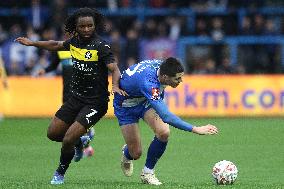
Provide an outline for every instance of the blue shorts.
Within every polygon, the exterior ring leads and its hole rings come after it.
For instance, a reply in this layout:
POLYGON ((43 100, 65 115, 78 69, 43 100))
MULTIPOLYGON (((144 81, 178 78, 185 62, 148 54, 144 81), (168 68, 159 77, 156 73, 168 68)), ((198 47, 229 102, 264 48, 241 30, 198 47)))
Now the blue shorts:
POLYGON ((114 107, 114 113, 118 120, 120 126, 126 125, 129 124, 138 123, 139 119, 144 117, 145 112, 151 108, 151 106, 150 105, 146 105, 147 103, 147 101, 135 106, 131 107, 122 107, 121 104, 118 103, 114 101, 113 105, 114 107))

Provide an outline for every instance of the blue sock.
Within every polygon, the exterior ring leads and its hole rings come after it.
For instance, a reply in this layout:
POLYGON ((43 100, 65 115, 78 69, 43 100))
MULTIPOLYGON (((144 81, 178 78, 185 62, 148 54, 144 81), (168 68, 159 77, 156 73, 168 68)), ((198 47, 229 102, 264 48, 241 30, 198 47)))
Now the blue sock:
POLYGON ((162 156, 166 148, 168 142, 167 141, 165 142, 161 141, 155 136, 153 140, 148 149, 146 162, 145 166, 150 169, 154 169, 155 166, 160 157, 162 156))
POLYGON ((133 159, 129 152, 128 147, 127 145, 124 149, 124 153, 125 157, 129 160, 133 160, 133 159))

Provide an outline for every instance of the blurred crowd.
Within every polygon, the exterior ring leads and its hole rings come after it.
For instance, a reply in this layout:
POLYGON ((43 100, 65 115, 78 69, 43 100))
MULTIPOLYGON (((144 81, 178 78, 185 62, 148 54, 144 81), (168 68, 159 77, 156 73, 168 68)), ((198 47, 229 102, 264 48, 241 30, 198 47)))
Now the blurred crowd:
MULTIPOLYGON (((78 0, 74 1, 60 0, 24 0, 20 1, 10 0, 0 2, 0 54, 3 59, 8 75, 33 75, 41 68, 48 66, 50 62, 50 52, 32 47, 26 47, 13 42, 17 36, 26 36, 33 40, 64 40, 64 22, 70 11, 80 7, 93 7, 102 10, 107 10, 105 26, 105 31, 99 33, 110 43, 121 70, 125 69, 140 60, 147 58, 161 58, 172 55, 176 56, 177 42, 183 37, 209 37, 217 43, 209 45, 198 45, 186 47, 186 55, 185 65, 188 73, 197 74, 243 74, 266 73, 283 73, 280 57, 281 49, 279 44, 265 44, 241 45, 238 49, 238 64, 232 65, 230 61, 230 54, 227 45, 221 42, 226 36, 280 36, 284 34, 284 11, 277 14, 264 14, 261 8, 273 7, 284 8, 284 2, 269 0, 212 0, 78 0), (167 13, 156 15, 144 13, 135 13, 137 9, 150 10, 164 10, 162 8, 172 10, 167 13), (178 14, 183 10, 189 9, 196 14, 192 16, 178 14), (131 14, 118 14, 127 9, 132 10, 131 14), (243 9, 247 11, 240 18, 240 13, 243 9)), ((60 74, 60 69, 49 74, 53 75, 60 74)))

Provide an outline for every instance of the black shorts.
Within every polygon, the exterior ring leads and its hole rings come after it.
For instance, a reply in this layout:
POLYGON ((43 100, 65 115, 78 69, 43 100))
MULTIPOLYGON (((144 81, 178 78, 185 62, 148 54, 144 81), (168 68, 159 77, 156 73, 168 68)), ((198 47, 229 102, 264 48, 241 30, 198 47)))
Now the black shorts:
POLYGON ((61 107, 56 113, 55 116, 57 117, 66 123, 70 125, 77 121, 81 124, 87 129, 98 122, 106 113, 108 108, 108 101, 103 101, 99 99, 91 103, 87 103, 73 96, 71 96, 61 107))

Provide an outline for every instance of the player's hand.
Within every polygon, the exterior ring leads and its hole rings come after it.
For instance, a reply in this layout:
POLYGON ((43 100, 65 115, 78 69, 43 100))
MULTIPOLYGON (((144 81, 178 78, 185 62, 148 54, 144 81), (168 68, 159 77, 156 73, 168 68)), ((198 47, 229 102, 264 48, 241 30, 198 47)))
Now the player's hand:
POLYGON ((192 132, 200 135, 210 135, 217 134, 218 132, 217 126, 216 128, 214 125, 209 124, 205 126, 195 127, 193 127, 192 132))
POLYGON ((128 96, 128 95, 125 91, 120 89, 119 87, 113 86, 112 89, 111 94, 114 95, 112 94, 117 93, 124 96, 128 96))
POLYGON ((33 41, 32 41, 29 39, 25 37, 19 37, 15 39, 15 41, 20 43, 20 44, 28 46, 32 46, 33 45, 33 41))

